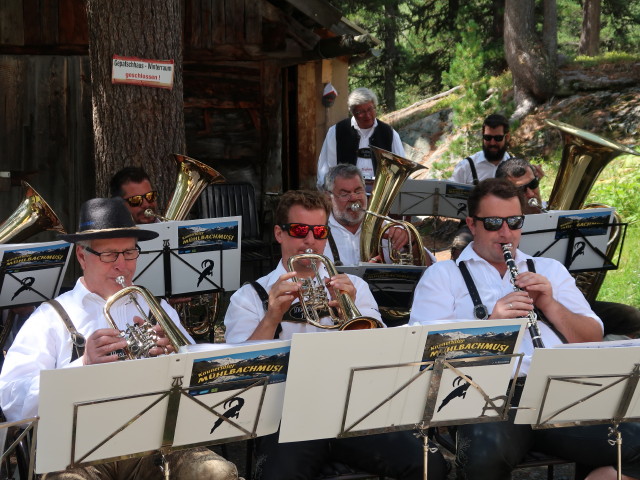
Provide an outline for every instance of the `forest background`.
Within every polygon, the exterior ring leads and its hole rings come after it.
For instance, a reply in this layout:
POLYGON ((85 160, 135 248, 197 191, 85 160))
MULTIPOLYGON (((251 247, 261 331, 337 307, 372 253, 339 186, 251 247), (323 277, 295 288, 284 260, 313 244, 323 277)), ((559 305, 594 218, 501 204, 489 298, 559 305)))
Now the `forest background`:
MULTIPOLYGON (((435 97, 423 115, 450 109, 451 129, 438 141, 446 144, 446 153, 431 162, 429 176, 433 178, 447 178, 458 161, 481 148, 479 136, 482 119, 490 113, 502 113, 512 120, 512 146, 531 134, 531 126, 521 128, 530 117, 547 115, 632 147, 639 142, 640 108, 640 0, 477 0, 470 2, 455 0, 334 0, 334 4, 350 19, 372 33, 382 43, 372 56, 350 67, 350 87, 368 86, 378 94, 380 103, 378 115, 400 129, 403 115, 396 115, 435 97), (592 96, 606 91, 623 92, 628 99, 624 116, 615 118, 622 128, 611 129, 590 123, 590 114, 558 110, 555 106, 580 89, 592 96)), ((586 202, 601 202, 614 206, 629 225, 618 270, 609 272, 597 298, 640 306, 640 178, 640 157, 620 155, 607 165, 592 189, 586 202)), ((561 143, 525 151, 527 158, 534 163, 542 163, 547 177, 542 184, 542 199, 548 198, 561 157, 561 143)), ((593 102, 593 109, 602 109, 601 103, 593 102)))

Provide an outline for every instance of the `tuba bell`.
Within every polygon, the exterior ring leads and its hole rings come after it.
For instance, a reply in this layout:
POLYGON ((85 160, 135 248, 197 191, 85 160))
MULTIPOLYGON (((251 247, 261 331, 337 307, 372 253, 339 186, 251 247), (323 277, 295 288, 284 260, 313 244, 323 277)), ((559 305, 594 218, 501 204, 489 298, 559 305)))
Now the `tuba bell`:
POLYGON ((334 289, 333 295, 340 305, 337 309, 329 305, 329 300, 324 282, 320 275, 319 264, 324 265, 328 275, 332 277, 338 274, 333 263, 324 255, 312 253, 304 253, 291 256, 287 262, 287 268, 289 272, 296 271, 295 264, 299 261, 309 261, 314 275, 309 278, 300 279, 293 277, 290 281, 295 282, 301 281, 302 285, 299 297, 300 304, 307 323, 322 329, 354 330, 369 329, 383 327, 382 323, 375 318, 361 315, 350 296, 340 290, 334 289), (322 324, 321 320, 327 313, 332 322, 330 325, 322 324))
POLYGON ((158 215, 149 209, 145 211, 145 215, 158 218, 163 221, 180 220, 184 220, 203 190, 210 184, 226 182, 224 176, 211 167, 199 161, 184 155, 178 154, 174 154, 174 159, 178 168, 178 175, 176 181, 176 185, 170 199, 164 215, 158 215))
POLYGON ((53 210, 34 188, 25 181, 22 182, 25 198, 18 207, 7 220, 0 225, 0 244, 3 244, 12 242, 19 243, 36 234, 43 231, 50 230, 64 234, 66 232, 57 216, 53 210))
POLYGON ((123 288, 108 298, 103 308, 103 313, 111 328, 119 329, 111 314, 111 307, 120 299, 125 297, 136 306, 143 319, 143 324, 128 324, 120 334, 127 342, 127 346, 124 351, 117 353, 122 359, 129 359, 148 358, 150 349, 156 346, 157 334, 153 328, 153 319, 162 327, 173 348, 177 353, 181 346, 192 344, 177 327, 152 294, 145 287, 135 286, 124 287, 125 280, 123 276, 117 276, 116 281, 123 288), (149 308, 152 319, 144 311, 138 301, 137 295, 144 299, 149 308))
MULTIPOLYGON (((197 160, 181 154, 174 154, 174 159, 178 168, 178 174, 175 187, 164 214, 160 215, 147 208, 145 216, 158 218, 162 221, 175 221, 184 220, 203 190, 210 184, 226 182, 224 176, 211 167, 197 160)), ((208 335, 212 331, 219 309, 222 292, 217 292, 195 296, 191 301, 175 304, 174 307, 178 313, 184 326, 191 335, 200 337, 208 335)))
MULTIPOLYGON (((602 137, 559 121, 551 120, 544 120, 547 124, 559 130, 563 141, 563 149, 560 166, 555 180, 549 200, 549 210, 571 210, 575 209, 609 207, 603 204, 595 204, 583 205, 598 176, 610 161, 622 154, 640 156, 640 153, 622 144, 602 137)), ((589 302, 594 301, 604 280, 607 270, 583 272, 574 275, 578 287, 589 302)), ((614 212, 614 223, 607 246, 605 254, 609 260, 613 259, 622 236, 621 227, 622 220, 618 214, 614 212)))
MULTIPOLYGON (((426 167, 382 149, 372 146, 371 148, 377 162, 375 182, 373 189, 361 228, 360 248, 361 256, 361 261, 366 262, 377 255, 381 254, 380 247, 384 233, 391 225, 384 221, 403 226, 416 245, 419 255, 417 260, 411 259, 411 263, 423 266, 427 265, 428 261, 420 234, 411 223, 389 218, 388 213, 395 198, 399 192, 404 182, 410 174, 426 167)), ((403 261, 408 263, 406 259, 398 258, 399 263, 403 261)))

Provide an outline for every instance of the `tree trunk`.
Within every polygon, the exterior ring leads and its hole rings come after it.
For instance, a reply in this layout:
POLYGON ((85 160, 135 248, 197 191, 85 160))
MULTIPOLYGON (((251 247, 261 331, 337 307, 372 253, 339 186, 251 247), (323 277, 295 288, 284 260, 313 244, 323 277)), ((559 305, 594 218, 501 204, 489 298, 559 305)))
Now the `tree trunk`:
POLYGON ((398 26, 399 12, 397 0, 394 0, 389 2, 385 2, 385 16, 382 28, 382 39, 385 46, 383 55, 384 55, 383 63, 384 67, 384 93, 383 91, 384 102, 387 111, 394 111, 396 108, 395 93, 396 95, 396 78, 398 74, 398 66, 399 62, 396 41, 398 34, 398 26))
POLYGON ((601 0, 584 0, 583 13, 583 20, 580 41, 578 51, 579 55, 596 56, 599 52, 600 26, 601 4, 601 0))
POLYGON ((89 24, 89 51, 90 55, 97 193, 101 196, 107 195, 109 178, 123 166, 142 166, 147 172, 160 195, 160 205, 165 204, 173 189, 177 170, 171 153, 186 153, 183 104, 182 61, 182 30, 180 0, 154 0, 146 2, 132 2, 128 0, 86 0, 89 24), (152 60, 174 60, 173 89, 165 89, 136 85, 111 83, 113 54, 152 60))
MULTIPOLYGON (((546 101, 553 95, 556 85, 557 64, 556 41, 547 39, 544 44, 535 31, 534 0, 506 0, 505 7, 505 40, 505 56, 513 77, 515 97, 517 108, 515 118, 521 117, 537 104, 546 101)), ((545 18, 545 24, 543 28, 545 35, 556 37, 554 8, 556 0, 551 0, 549 4, 545 6, 545 15, 551 15, 549 19, 545 18)))

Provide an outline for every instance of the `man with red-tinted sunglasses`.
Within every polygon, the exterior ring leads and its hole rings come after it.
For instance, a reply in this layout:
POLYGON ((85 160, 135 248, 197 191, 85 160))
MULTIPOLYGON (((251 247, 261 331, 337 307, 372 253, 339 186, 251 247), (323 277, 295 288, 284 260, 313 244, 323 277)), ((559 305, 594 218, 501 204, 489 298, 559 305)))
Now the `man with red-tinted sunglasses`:
MULTIPOLYGON (((298 299, 301 285, 300 280, 314 275, 314 269, 309 260, 296 262, 292 273, 285 268, 291 256, 307 253, 322 254, 329 234, 328 221, 330 206, 325 195, 316 191, 289 191, 282 196, 275 212, 274 236, 281 247, 282 259, 274 271, 252 283, 242 286, 232 297, 224 322, 226 327, 225 338, 228 343, 237 343, 249 340, 290 339, 294 333, 329 332, 305 322, 298 299)), ((256 477, 262 480, 281 480, 317 477, 323 466, 331 460, 337 460, 350 466, 360 468, 373 474, 408 480, 423 478, 423 453, 421 441, 406 431, 358 437, 286 443, 278 443, 278 433, 258 438, 256 446, 258 461, 256 477)), ((377 305, 365 281, 355 276, 340 274, 328 278, 325 267, 321 265, 317 269, 328 286, 346 292, 354 301, 362 315, 380 319, 377 305)), ((446 464, 440 452, 429 453, 429 480, 444 480, 447 471, 446 464)), ((329 323, 330 319, 322 318, 321 324, 329 323)))
POLYGON ((144 214, 146 210, 150 209, 153 213, 157 213, 157 191, 153 189, 148 174, 140 167, 125 167, 117 172, 112 178, 110 182, 110 193, 112 197, 119 197, 123 198, 134 220, 138 224, 147 224, 156 222, 157 218, 153 216, 144 214))

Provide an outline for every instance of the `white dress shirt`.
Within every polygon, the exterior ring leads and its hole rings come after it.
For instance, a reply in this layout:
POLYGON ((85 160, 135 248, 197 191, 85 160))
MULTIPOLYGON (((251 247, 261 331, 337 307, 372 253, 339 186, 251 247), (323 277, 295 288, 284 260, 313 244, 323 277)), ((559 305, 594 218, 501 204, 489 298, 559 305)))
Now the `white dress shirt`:
MULTIPOLYGON (((331 167, 336 166, 337 162, 337 155, 335 125, 329 128, 326 136, 319 156, 317 172, 317 186, 322 189, 325 177, 331 167)), ((378 123, 376 118, 373 126, 368 129, 361 129, 357 124, 355 117, 351 117, 351 124, 359 134, 360 140, 359 148, 369 148, 369 139, 378 123)), ((358 157, 356 165, 361 171, 365 179, 369 179, 374 178, 373 164, 371 158, 362 158, 358 157)), ((399 134, 394 130, 391 150, 394 154, 404 157, 406 156, 399 134)))
MULTIPOLYGON (((498 165, 503 162, 512 157, 507 151, 505 153, 501 161, 496 165, 493 164, 486 159, 483 151, 481 150, 470 156, 474 163, 479 181, 489 178, 494 178, 498 165)), ((454 182, 466 184, 473 184, 473 177, 469 161, 465 158, 456 165, 450 180, 454 182)))
MULTIPOLYGON (((246 341, 253 333, 265 315, 264 307, 254 287, 250 284, 246 284, 233 294, 224 321, 226 329, 225 334, 226 343, 241 343, 246 341)), ((355 305, 363 316, 369 316, 381 320, 377 304, 366 282, 357 276, 348 275, 357 290, 355 305)), ((311 325, 305 322, 295 322, 283 321, 281 325, 282 329, 278 339, 291 339, 294 333, 325 332, 329 331, 311 325)), ((275 270, 256 281, 268 292, 280 276, 287 272, 281 261, 275 270)), ((320 271, 323 278, 328 276, 325 271, 323 266, 320 271)), ((330 319, 326 318, 320 323, 331 325, 330 319)))
MULTIPOLYGON (((71 363, 72 349, 72 341, 68 330, 58 314, 50 304, 43 303, 28 319, 18 333, 6 356, 0 377, 0 404, 8 420, 15 421, 37 415, 39 396, 40 370, 82 366, 82 357, 71 363)), ((97 294, 88 291, 80 278, 72 290, 61 295, 57 299, 66 311, 77 331, 87 338, 97 329, 111 328, 103 314, 105 300, 97 294)), ((124 304, 124 300, 115 304, 110 312, 120 331, 133 322, 133 317, 141 315, 132 302, 124 304)), ((161 305, 185 336, 193 343, 193 340, 180 323, 177 312, 163 300, 161 305)), ((144 311, 148 311, 148 307, 142 298, 138 300, 144 311)))
MULTIPOLYGON (((502 278, 497 270, 473 250, 473 241, 462 252, 455 262, 451 260, 439 262, 427 269, 418 283, 414 296, 409 324, 433 324, 475 320, 473 312, 474 305, 457 263, 464 261, 472 277, 482 302, 488 309, 490 314, 498 300, 513 291, 508 270, 502 278)), ((562 264, 554 259, 537 256, 534 260, 536 272, 545 276, 552 283, 553 297, 573 313, 590 317, 596 320, 602 328, 602 321, 592 311, 580 290, 575 285, 575 281, 562 264)), ((561 343, 560 339, 545 322, 538 322, 545 348, 561 343)), ((527 373, 533 349, 533 345, 529 333, 525 332, 522 344, 522 350, 525 354, 521 370, 522 375, 527 373)), ((518 272, 528 271, 527 259, 532 258, 517 249, 515 259, 518 272)))

